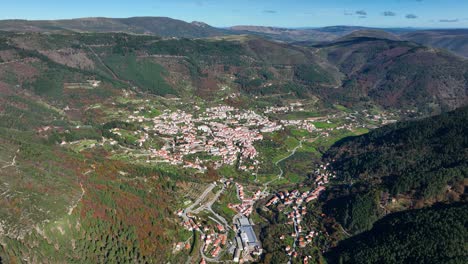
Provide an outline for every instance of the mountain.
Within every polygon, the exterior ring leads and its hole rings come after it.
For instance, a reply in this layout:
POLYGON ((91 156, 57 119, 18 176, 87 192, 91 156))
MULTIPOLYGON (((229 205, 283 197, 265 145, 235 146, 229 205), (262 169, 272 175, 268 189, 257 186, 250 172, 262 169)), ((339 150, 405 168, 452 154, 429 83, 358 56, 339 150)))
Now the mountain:
POLYGON ((306 41, 310 41, 315 43, 320 42, 332 41, 336 39, 341 33, 333 32, 329 32, 313 29, 293 29, 273 27, 251 26, 236 26, 228 28, 233 32, 238 32, 240 33, 257 35, 271 39, 289 42, 306 41))
POLYGON ((335 42, 345 41, 346 40, 350 40, 354 38, 366 38, 385 39, 397 41, 400 40, 399 36, 386 31, 382 30, 364 29, 366 30, 357 30, 345 35, 342 37, 336 40, 335 42))
POLYGON ((59 32, 63 31, 86 32, 120 32, 136 34, 150 34, 162 37, 179 37, 192 38, 207 37, 224 35, 228 32, 224 30, 212 27, 204 23, 196 22, 189 23, 179 20, 163 17, 143 17, 121 18, 103 18, 97 17, 95 18, 87 18, 64 20, 54 20, 44 21, 40 20, 36 21, 22 20, 4 20, 0 21, 0 30, 9 31, 36 32, 59 32))
POLYGON ((466 159, 466 152, 468 148, 468 106, 441 115, 414 121, 400 122, 376 129, 362 136, 346 138, 338 142, 330 148, 324 156, 325 162, 330 162, 331 170, 336 171, 338 184, 325 195, 324 211, 335 219, 352 233, 359 233, 372 227, 373 222, 386 213, 429 205, 437 201, 466 201, 463 182, 468 174, 468 163, 466 159))
POLYGON ((439 109, 452 109, 467 104, 468 70, 468 62, 450 53, 408 42, 368 37, 357 37, 315 46, 323 52, 330 63, 336 65, 344 77, 342 79, 343 85, 337 89, 332 90, 328 96, 338 97, 345 101, 355 102, 361 100, 372 100, 385 107, 396 107, 401 108, 416 107, 421 109, 422 105, 429 112, 439 109), (431 105, 436 107, 432 111, 431 105))
POLYGON ((343 241, 336 247, 326 254, 329 263, 433 263, 464 263, 467 257, 466 251, 464 247, 465 241, 468 234, 466 229, 468 214, 468 203, 456 203, 448 205, 441 204, 428 208, 397 213, 387 216, 375 223, 371 230, 343 241))
POLYGON ((468 29, 450 29, 446 30, 424 30, 407 33, 401 35, 401 38, 407 40, 422 44, 428 46, 435 47, 448 50, 457 54, 464 57, 468 57, 468 29))
MULTIPOLYGON (((44 56, 58 67, 70 68, 92 75, 96 70, 108 78, 123 82, 129 82, 139 89, 160 95, 180 95, 187 88, 180 81, 181 75, 192 86, 192 92, 204 98, 214 98, 223 85, 229 85, 248 95, 262 95, 289 94, 301 98, 319 97, 323 102, 355 106, 369 103, 388 108, 401 109, 416 109, 429 113, 452 109, 467 103, 468 62, 448 53, 409 42, 367 37, 351 37, 331 43, 316 45, 297 45, 272 41, 254 36, 223 36, 201 39, 161 39, 155 36, 128 35, 121 33, 96 34, 92 33, 80 34, 70 32, 65 34, 50 34, 30 33, 26 34, 4 33, 5 49, 5 61, 9 61, 6 54, 22 52, 20 58, 44 56), (231 81, 225 81, 226 74, 231 81)), ((29 81, 39 81, 29 76, 23 83, 30 85, 29 81)), ((58 82, 46 89, 61 89, 58 82)), ((58 79, 59 75, 54 75, 48 81, 58 79)))
POLYGON ((205 23, 196 21, 189 23, 184 21, 163 17, 142 17, 120 18, 91 17, 89 18, 84 18, 60 20, 0 20, 0 30, 6 31, 29 32, 88 32, 101 33, 120 32, 134 34, 149 34, 164 37, 174 37, 197 38, 231 35, 238 35, 247 34, 256 35, 274 40, 289 42, 307 41, 317 43, 332 41, 356 31, 380 31, 398 35, 408 32, 416 31, 414 29, 396 28, 381 29, 351 26, 335 26, 319 28, 288 28, 253 26, 235 26, 227 28, 219 28, 213 27, 205 23))
MULTIPOLYGON (((229 28, 231 31, 240 33, 260 35, 266 38, 289 42, 299 42, 318 43, 334 41, 347 35, 352 35, 356 32, 368 32, 368 34, 374 34, 374 36, 380 35, 392 39, 397 39, 396 36, 404 33, 416 31, 415 29, 399 28, 375 28, 352 26, 333 26, 318 28, 285 28, 273 27, 251 26, 234 26, 229 28)), ((355 34, 354 36, 359 36, 355 34)))

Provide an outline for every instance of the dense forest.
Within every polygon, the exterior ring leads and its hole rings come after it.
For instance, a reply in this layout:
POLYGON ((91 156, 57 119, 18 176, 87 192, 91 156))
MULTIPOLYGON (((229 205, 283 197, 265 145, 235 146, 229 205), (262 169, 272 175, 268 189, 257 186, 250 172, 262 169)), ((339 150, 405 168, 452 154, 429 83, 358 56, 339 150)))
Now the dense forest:
POLYGON ((373 223, 378 220, 382 213, 379 209, 379 193, 375 191, 365 191, 359 192, 359 191, 346 195, 340 196, 325 203, 323 210, 327 215, 332 215, 341 225, 352 233, 357 233, 371 229, 373 223))
POLYGON ((373 131, 363 136, 345 139, 333 146, 326 155, 326 160, 332 161, 332 167, 337 173, 340 179, 347 182, 362 181, 379 184, 393 195, 415 191, 417 197, 428 198, 434 197, 444 191, 447 185, 454 186, 465 178, 468 173, 468 162, 467 158, 468 144, 468 108, 466 107, 439 116, 428 118, 413 122, 399 122, 373 131))
POLYGON ((428 208, 392 214, 376 222, 371 230, 343 241, 326 255, 329 263, 466 263, 468 256, 466 249, 468 234, 467 228, 468 210, 468 203, 456 203, 449 205, 441 204, 428 208))

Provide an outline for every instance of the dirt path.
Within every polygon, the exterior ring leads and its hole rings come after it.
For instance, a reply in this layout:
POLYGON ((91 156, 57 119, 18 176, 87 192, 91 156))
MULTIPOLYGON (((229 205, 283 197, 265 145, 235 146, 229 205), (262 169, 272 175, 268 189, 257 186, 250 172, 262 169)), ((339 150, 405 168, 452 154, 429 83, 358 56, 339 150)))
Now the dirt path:
POLYGON ((82 193, 80 197, 74 204, 70 206, 68 213, 68 215, 71 215, 73 212, 75 208, 76 208, 83 198, 86 192, 84 188, 82 183, 80 181, 80 185, 82 192, 82 193))

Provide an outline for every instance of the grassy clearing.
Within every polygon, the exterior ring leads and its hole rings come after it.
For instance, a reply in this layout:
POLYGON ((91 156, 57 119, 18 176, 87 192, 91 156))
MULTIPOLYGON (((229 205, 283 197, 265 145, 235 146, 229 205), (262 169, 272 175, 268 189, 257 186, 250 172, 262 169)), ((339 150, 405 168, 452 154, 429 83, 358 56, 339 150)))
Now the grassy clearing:
POLYGON ((323 129, 334 128, 338 126, 338 124, 336 123, 319 122, 318 122, 315 122, 313 123, 315 127, 319 129, 323 129))

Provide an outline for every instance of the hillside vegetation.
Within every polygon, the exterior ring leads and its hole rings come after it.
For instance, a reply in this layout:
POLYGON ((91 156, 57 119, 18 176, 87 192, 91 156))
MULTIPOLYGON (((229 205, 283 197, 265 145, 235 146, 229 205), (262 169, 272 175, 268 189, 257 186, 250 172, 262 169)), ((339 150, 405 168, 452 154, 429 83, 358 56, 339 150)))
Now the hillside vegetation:
POLYGON ((430 205, 437 201, 446 201, 450 202, 467 201, 464 193, 465 183, 468 173, 467 153, 468 147, 468 107, 459 109, 437 116, 414 121, 399 122, 376 129, 362 136, 345 138, 334 145, 328 150, 324 157, 325 162, 330 162, 331 169, 336 172, 337 178, 324 196, 323 211, 339 223, 353 235, 370 229, 376 220, 389 213, 430 205))
POLYGON ((338 42, 319 46, 327 55, 329 61, 337 66, 344 75, 343 85, 327 94, 333 98, 338 98, 351 104, 361 101, 373 101, 380 105, 387 107, 408 108, 415 107, 433 113, 439 107, 446 110, 466 105, 467 101, 468 73, 468 66, 467 62, 448 53, 420 46, 415 43, 368 37, 358 37, 343 40, 338 42))
POLYGON ((207 99, 223 96, 229 91, 247 95, 293 97, 301 99, 318 98, 323 102, 355 107, 373 105, 386 108, 417 110, 427 113, 437 113, 467 104, 468 63, 450 54, 420 46, 413 43, 365 37, 354 37, 331 44, 309 47, 274 42, 255 37, 192 39, 162 39, 158 37, 130 35, 119 33, 97 34, 93 33, 79 34, 74 33, 46 35, 34 33, 26 34, 2 33, 4 56, 0 58, 8 63, 4 66, 4 83, 11 85, 20 85, 34 90, 38 94, 63 99, 63 83, 74 83, 97 77, 115 87, 130 87, 139 91, 156 95, 197 96, 207 99), (20 59, 26 70, 11 69, 15 64, 8 64, 9 58, 20 59), (224 92, 222 87, 231 88, 224 92))
POLYGON ((429 198, 435 196, 446 189, 447 184, 452 185, 462 180, 468 173, 467 151, 468 147, 468 108, 466 107, 439 116, 408 122, 400 122, 380 128, 358 137, 345 139, 332 147, 327 154, 327 159, 332 161, 332 168, 337 171, 338 177, 345 181, 367 181, 380 184, 393 195, 415 191, 418 196, 429 198))
POLYGON ((464 57, 468 57, 468 29, 450 29, 448 30, 426 30, 407 33, 402 35, 401 38, 407 40, 422 44, 428 46, 444 49, 448 50, 457 54, 464 57))
POLYGON ((428 208, 392 214, 376 222, 371 230, 341 242, 326 255, 329 263, 446 263, 465 263, 468 256, 466 250, 466 241, 468 234, 466 227, 468 223, 468 204, 457 203, 449 205, 438 205, 428 208))

